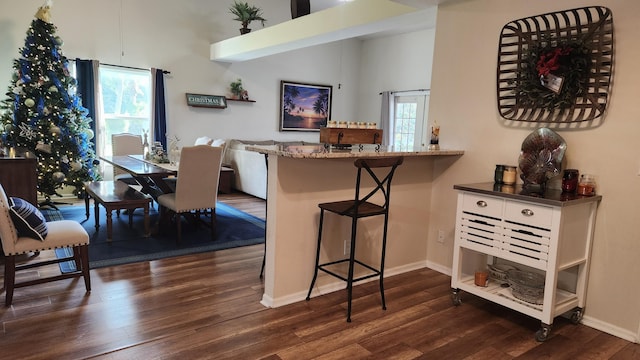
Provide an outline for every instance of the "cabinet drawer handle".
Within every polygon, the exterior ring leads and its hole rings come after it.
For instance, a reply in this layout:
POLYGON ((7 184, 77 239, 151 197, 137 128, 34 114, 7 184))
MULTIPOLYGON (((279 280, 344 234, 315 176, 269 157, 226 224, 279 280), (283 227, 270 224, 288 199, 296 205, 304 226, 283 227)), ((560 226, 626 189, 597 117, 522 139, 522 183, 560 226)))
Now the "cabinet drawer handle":
POLYGON ((483 208, 487 206, 487 203, 485 201, 481 200, 480 200, 476 202, 476 205, 479 207, 483 208))
POLYGON ((534 212, 532 210, 528 209, 523 209, 521 212, 523 215, 529 217, 534 215, 534 212))

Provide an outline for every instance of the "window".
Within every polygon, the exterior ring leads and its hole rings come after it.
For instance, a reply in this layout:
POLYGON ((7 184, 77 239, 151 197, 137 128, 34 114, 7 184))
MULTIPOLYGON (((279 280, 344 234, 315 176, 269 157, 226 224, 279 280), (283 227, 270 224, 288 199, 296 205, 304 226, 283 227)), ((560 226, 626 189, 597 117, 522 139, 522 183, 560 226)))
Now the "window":
POLYGON ((393 144, 398 151, 412 150, 426 145, 429 139, 426 133, 427 125, 429 91, 417 91, 415 92, 405 92, 393 94, 390 97, 392 113, 391 125, 393 144))
POLYGON ((151 71, 127 68, 100 64, 99 71, 101 114, 98 118, 97 129, 99 139, 97 153, 102 156, 112 155, 111 136, 117 133, 127 133, 138 134, 149 133, 152 128, 151 110, 152 98, 151 71))

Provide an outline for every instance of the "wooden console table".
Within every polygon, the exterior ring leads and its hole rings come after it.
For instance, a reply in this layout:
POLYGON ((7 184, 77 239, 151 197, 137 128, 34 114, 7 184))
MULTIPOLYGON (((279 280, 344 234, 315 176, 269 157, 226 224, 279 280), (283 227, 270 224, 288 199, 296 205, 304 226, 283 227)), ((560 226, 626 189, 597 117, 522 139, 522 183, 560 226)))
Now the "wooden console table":
POLYGON ((38 206, 37 197, 37 180, 36 159, 20 157, 12 158, 5 157, 0 159, 0 181, 7 195, 11 197, 19 197, 29 202, 35 206, 38 206))
POLYGON ((231 167, 222 166, 220 170, 219 184, 218 189, 219 192, 227 194, 232 192, 232 184, 234 177, 234 169, 230 168, 231 167))

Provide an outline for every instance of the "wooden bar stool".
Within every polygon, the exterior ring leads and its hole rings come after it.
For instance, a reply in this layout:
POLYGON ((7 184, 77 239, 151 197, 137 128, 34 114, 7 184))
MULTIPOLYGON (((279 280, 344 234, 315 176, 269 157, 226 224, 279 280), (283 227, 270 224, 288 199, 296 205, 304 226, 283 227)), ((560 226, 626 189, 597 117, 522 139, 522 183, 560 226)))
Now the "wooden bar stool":
POLYGON ((351 322, 352 287, 354 282, 378 276, 383 310, 386 310, 383 281, 387 234, 391 182, 396 169, 403 161, 403 157, 380 157, 378 158, 355 159, 354 164, 357 168, 355 195, 354 199, 319 204, 320 212, 315 268, 314 274, 306 300, 310 298, 319 270, 347 282, 348 305, 347 314, 347 322, 351 322), (350 253, 349 258, 319 264, 324 216, 325 211, 352 218, 350 246, 350 253), (380 267, 377 269, 361 261, 357 260, 355 256, 358 218, 384 215, 384 223, 380 267), (363 168, 376 184, 370 192, 365 189, 361 189, 361 181, 363 168), (346 277, 333 269, 334 265, 348 262, 348 273, 346 277), (354 268, 356 264, 368 269, 368 273, 354 278, 354 268), (385 169, 384 174, 380 175, 373 171, 377 168, 385 169))

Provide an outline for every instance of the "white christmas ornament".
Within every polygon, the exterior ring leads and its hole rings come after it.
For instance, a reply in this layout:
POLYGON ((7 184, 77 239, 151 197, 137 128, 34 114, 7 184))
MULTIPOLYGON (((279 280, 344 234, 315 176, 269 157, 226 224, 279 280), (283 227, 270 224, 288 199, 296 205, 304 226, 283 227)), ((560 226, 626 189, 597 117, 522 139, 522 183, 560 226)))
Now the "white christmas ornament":
POLYGON ((51 125, 50 130, 51 133, 55 135, 60 134, 61 132, 61 128, 55 125, 51 125))
POLYGON ((61 183, 63 182, 65 178, 65 174, 62 172, 56 172, 52 174, 52 179, 56 182, 61 183))
POLYGON ((24 104, 28 107, 33 107, 35 105, 35 101, 32 99, 31 98, 27 98, 26 100, 25 98, 24 104))
POLYGON ((51 145, 49 144, 44 144, 43 141, 39 141, 35 149, 42 152, 49 153, 50 155, 51 151, 51 145))
POLYGON ((71 169, 74 171, 78 171, 82 169, 83 166, 81 162, 77 161, 74 161, 71 165, 71 169))

